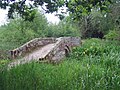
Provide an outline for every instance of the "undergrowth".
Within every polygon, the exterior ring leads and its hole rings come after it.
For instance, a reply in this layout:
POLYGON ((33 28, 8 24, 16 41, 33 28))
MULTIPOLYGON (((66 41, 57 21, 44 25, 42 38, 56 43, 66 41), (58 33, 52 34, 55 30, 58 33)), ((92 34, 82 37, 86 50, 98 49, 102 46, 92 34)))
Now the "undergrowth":
POLYGON ((0 82, 1 80, 0 86, 1 90, 119 90, 120 86, 120 47, 118 43, 116 42, 112 42, 96 39, 91 39, 89 40, 85 40, 85 43, 80 47, 74 48, 72 54, 71 52, 70 57, 66 58, 64 61, 57 65, 48 64, 42 63, 31 63, 18 66, 9 70, 5 70, 0 73, 0 82))

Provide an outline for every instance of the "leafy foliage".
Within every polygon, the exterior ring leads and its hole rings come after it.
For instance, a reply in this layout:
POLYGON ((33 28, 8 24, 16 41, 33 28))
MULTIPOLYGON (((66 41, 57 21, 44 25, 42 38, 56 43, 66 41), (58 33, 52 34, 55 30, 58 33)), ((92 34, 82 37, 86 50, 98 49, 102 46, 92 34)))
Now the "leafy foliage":
POLYGON ((39 13, 37 14, 36 15, 36 16, 33 22, 25 21, 24 20, 20 18, 16 18, 15 20, 11 20, 9 21, 11 22, 6 25, 2 27, 4 27, 4 31, 3 29, 2 32, 0 36, 1 37, 1 41, 7 42, 12 41, 10 42, 15 42, 21 44, 22 44, 36 37, 41 37, 39 36, 43 37, 45 35, 41 36, 43 33, 42 31, 46 30, 47 26, 46 28, 47 20, 44 15, 43 15, 39 13))
POLYGON ((106 19, 102 21, 108 23, 108 24, 103 23, 102 26, 103 29, 106 24, 107 26, 106 30, 108 27, 109 30, 110 31, 106 33, 108 34, 104 36, 108 39, 119 40, 120 40, 120 11, 119 13, 120 9, 120 6, 119 8, 120 4, 120 1, 118 0, 114 0, 118 3, 115 3, 112 5, 110 7, 111 12, 107 14, 106 19))
POLYGON ((63 19, 63 20, 59 22, 60 23, 56 25, 52 24, 49 24, 49 26, 47 34, 48 37, 60 37, 69 36, 67 37, 72 36, 80 36, 80 32, 79 32, 77 23, 72 21, 69 16, 63 19))
POLYGON ((24 20, 34 21, 33 20, 35 17, 36 12, 35 11, 35 7, 41 6, 43 8, 44 3, 46 7, 46 9, 43 9, 46 11, 44 12, 51 13, 58 10, 58 7, 61 7, 63 3, 62 4, 63 0, 53 0, 55 1, 51 0, 28 0, 30 1, 22 0, 1 0, 0 3, 0 7, 4 9, 7 9, 5 8, 10 7, 8 13, 8 17, 10 18, 14 18, 14 14, 16 11, 18 15, 19 14, 24 20))
POLYGON ((74 58, 74 56, 78 56, 75 58, 79 58, 78 59, 82 57, 89 56, 93 57, 98 56, 102 57, 100 56, 104 55, 108 55, 112 52, 116 52, 116 50, 117 48, 119 52, 119 46, 118 46, 113 45, 116 44, 117 45, 117 43, 114 42, 116 42, 118 41, 113 42, 115 43, 111 45, 108 45, 111 43, 107 43, 106 45, 106 41, 102 41, 98 39, 92 38, 94 39, 92 39, 88 40, 90 39, 83 41, 86 43, 82 45, 84 46, 75 48, 73 50, 74 53, 72 53, 74 58))
POLYGON ((7 5, 8 6, 10 7, 8 13, 8 17, 10 18, 14 18, 13 13, 15 12, 19 13, 22 17, 23 18, 26 20, 32 21, 35 16, 34 8, 39 6, 43 6, 41 7, 47 12, 45 13, 50 13, 57 12, 59 7, 65 6, 67 7, 69 12, 72 14, 73 14, 73 15, 75 19, 78 19, 82 16, 80 15, 84 15, 89 14, 89 11, 90 13, 93 7, 99 8, 98 10, 100 9, 102 11, 107 11, 107 10, 108 5, 113 1, 109 0, 30 0, 28 5, 27 3, 26 5, 26 0, 18 0, 20 1, 14 0, 1 0, 0 3, 0 7, 6 9, 7 5), (45 5, 46 7, 46 9, 42 7, 45 5), (33 3, 30 3, 31 2, 33 3))
POLYGON ((81 19, 81 16, 89 15, 93 8, 97 8, 97 9, 102 11, 106 11, 109 9, 107 8, 108 6, 112 1, 110 0, 70 0, 68 4, 68 8, 71 13, 72 15, 73 13, 73 18, 79 20, 80 17, 81 19))
POLYGON ((106 36, 105 34, 105 37, 106 39, 113 40, 120 40, 120 31, 112 30, 110 31, 109 32, 106 36))
POLYGON ((120 7, 120 2, 118 1, 114 1, 114 3, 107 8, 109 8, 109 12, 105 13, 107 12, 103 12, 101 13, 97 8, 93 8, 91 12, 92 13, 87 14, 89 15, 81 16, 81 19, 80 17, 78 21, 79 23, 79 27, 80 27, 79 29, 81 32, 83 38, 92 38, 90 37, 98 38, 99 36, 102 37, 110 31, 108 30, 118 30, 118 32, 120 27, 119 20, 120 12, 119 12, 120 10, 119 5, 120 7))

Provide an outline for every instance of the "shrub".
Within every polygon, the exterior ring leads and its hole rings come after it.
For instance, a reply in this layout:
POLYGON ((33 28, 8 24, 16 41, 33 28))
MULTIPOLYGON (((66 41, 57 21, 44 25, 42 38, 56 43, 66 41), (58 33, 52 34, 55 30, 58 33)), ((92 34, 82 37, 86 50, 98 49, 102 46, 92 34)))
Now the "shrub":
POLYGON ((111 31, 110 30, 108 34, 104 36, 106 39, 113 40, 119 40, 120 38, 120 31, 112 30, 111 31))
POLYGON ((117 47, 115 44, 108 43, 110 42, 107 43, 104 41, 97 39, 94 38, 90 40, 86 40, 85 42, 86 43, 81 46, 83 47, 77 47, 73 49, 72 57, 73 55, 73 57, 76 56, 77 58, 77 55, 79 59, 79 57, 82 58, 80 57, 90 56, 94 56, 92 57, 97 56, 102 56, 103 54, 107 55, 111 53, 111 52, 115 52, 120 49, 118 45, 117 47))

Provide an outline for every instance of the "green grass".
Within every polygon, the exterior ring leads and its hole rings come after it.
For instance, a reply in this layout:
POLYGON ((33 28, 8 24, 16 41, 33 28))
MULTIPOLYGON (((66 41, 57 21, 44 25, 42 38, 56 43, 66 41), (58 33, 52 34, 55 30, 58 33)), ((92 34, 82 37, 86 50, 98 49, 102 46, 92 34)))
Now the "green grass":
POLYGON ((118 43, 116 42, 102 41, 98 39, 92 39, 88 40, 85 40, 85 42, 82 47, 75 48, 73 49, 73 53, 71 53, 70 57, 66 58, 64 61, 57 65, 48 64, 42 63, 33 63, 21 65, 11 69, 12 70, 5 70, 0 73, 0 81, 3 83, 0 83, 0 89, 3 90, 119 90, 120 86, 120 47, 118 43), (89 47, 93 46, 92 47, 92 48, 89 47), (88 49, 87 50, 87 51, 84 50, 88 49))
POLYGON ((7 60, 0 60, 0 69, 1 69, 7 65, 5 64, 7 64, 11 61, 7 60))

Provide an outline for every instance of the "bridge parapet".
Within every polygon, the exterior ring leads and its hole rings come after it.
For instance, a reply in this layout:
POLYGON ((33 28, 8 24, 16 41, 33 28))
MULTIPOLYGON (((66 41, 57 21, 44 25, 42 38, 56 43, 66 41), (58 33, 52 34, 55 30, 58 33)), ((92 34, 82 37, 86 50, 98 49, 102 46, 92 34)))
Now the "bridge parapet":
POLYGON ((10 55, 12 59, 15 59, 20 56, 22 57, 23 55, 23 58, 26 53, 29 53, 35 50, 35 49, 39 49, 46 45, 54 43, 54 47, 45 55, 44 56, 46 57, 42 57, 42 59, 46 59, 53 60, 60 59, 66 55, 70 52, 72 47, 77 46, 79 46, 81 44, 81 40, 80 37, 62 37, 58 38, 36 38, 26 43, 18 48, 15 49, 10 51, 10 55))
POLYGON ((10 51, 10 56, 13 60, 14 59, 27 53, 32 51, 33 50, 37 48, 42 48, 40 47, 44 46, 48 44, 55 43, 56 42, 56 38, 36 38, 26 43, 18 48, 15 49, 10 51))
POLYGON ((71 50, 71 48, 75 46, 79 46, 81 44, 81 40, 80 37, 63 37, 55 39, 58 41, 55 43, 55 47, 48 53, 48 55, 44 58, 52 61, 58 61, 65 57, 66 55, 67 57, 67 55, 71 50))

